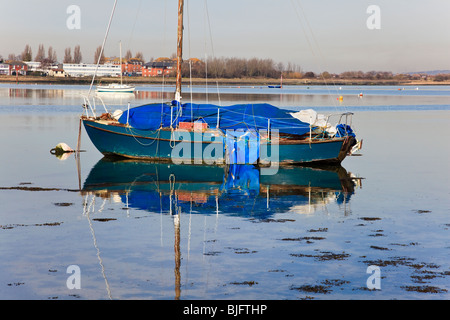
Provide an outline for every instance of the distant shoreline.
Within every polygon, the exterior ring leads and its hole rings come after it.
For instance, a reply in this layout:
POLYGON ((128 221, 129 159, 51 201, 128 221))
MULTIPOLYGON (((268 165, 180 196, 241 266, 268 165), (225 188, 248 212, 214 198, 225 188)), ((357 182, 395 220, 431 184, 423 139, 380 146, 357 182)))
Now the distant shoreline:
MULTIPOLYGON (((404 86, 435 85, 450 85, 450 81, 416 80, 397 80, 393 79, 389 80, 353 79, 329 79, 325 80, 319 79, 283 79, 283 85, 355 85, 364 86, 368 85, 377 86, 375 85, 404 86)), ((49 84, 76 85, 80 85, 91 84, 92 77, 68 78, 42 77, 30 76, 18 76, 18 82, 16 76, 6 76, 2 75, 0 78, 0 83, 4 83, 49 84)), ((230 85, 237 86, 241 85, 250 86, 257 86, 278 85, 280 81, 276 79, 260 78, 244 78, 228 79, 224 78, 218 79, 210 78, 208 79, 196 78, 191 80, 187 79, 183 79, 183 85, 188 85, 192 82, 193 85, 203 85, 207 82, 210 86, 217 83, 221 85, 230 85)), ((139 85, 145 84, 158 85, 163 83, 163 79, 160 77, 149 78, 145 77, 128 77, 124 79, 124 83, 139 85)), ((119 78, 111 78, 109 77, 96 79, 95 84, 106 83, 119 82, 119 78)), ((164 78, 164 84, 169 85, 175 85, 175 77, 164 78)))

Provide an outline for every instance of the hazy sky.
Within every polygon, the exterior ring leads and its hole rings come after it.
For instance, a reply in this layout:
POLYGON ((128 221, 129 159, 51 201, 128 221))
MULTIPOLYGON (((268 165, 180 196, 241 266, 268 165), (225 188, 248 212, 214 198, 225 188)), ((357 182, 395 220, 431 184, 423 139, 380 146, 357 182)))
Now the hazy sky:
MULTIPOLYGON (((195 57, 202 59, 206 56, 212 57, 270 58, 277 62, 298 64, 304 71, 324 72, 340 72, 352 70, 369 71, 373 70, 399 72, 450 69, 450 0, 226 0, 186 0, 184 58, 195 57), (378 16, 366 9, 375 4, 380 10, 378 16), (380 29, 370 29, 367 24, 368 20, 372 25, 377 24, 380 29)), ((1 11, 0 28, 2 35, 0 53, 5 58, 11 53, 20 54, 27 43, 31 45, 34 57, 41 42, 47 50, 50 45, 56 50, 59 62, 64 58, 64 48, 80 45, 84 62, 93 63, 95 48, 102 43, 114 0, 20 0, 10 1, 2 0, 0 4, 1 11), (73 14, 66 11, 71 4, 80 7, 80 29, 69 29, 66 22, 73 14)), ((176 51, 177 0, 119 0, 117 6, 105 51, 106 56, 119 56, 119 41, 122 41, 123 50, 142 51, 145 59, 169 56, 176 51)))

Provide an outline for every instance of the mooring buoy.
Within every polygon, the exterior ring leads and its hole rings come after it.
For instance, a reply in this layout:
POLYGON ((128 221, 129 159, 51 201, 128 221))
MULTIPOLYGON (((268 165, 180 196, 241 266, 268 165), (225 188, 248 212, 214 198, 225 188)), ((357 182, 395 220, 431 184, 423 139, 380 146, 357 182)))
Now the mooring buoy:
POLYGON ((69 153, 76 152, 65 143, 60 143, 56 145, 56 147, 51 149, 50 152, 52 154, 57 155, 61 155, 65 153, 69 153))

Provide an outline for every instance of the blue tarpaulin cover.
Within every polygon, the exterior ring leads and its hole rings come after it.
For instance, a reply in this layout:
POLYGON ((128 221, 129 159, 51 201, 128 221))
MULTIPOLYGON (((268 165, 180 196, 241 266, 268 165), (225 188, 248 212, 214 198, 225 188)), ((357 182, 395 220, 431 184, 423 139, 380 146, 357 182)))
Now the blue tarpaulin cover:
POLYGON ((336 133, 336 137, 340 137, 351 136, 356 137, 356 136, 352 129, 349 125, 343 124, 338 124, 336 127, 337 132, 336 133))
POLYGON ((254 130, 250 130, 246 131, 242 130, 228 130, 226 131, 227 159, 227 164, 252 164, 257 163, 259 156, 259 134, 254 130))
POLYGON ((124 111, 118 122, 125 124, 128 122, 133 128, 144 130, 156 130, 161 127, 170 127, 171 118, 173 127, 177 126, 179 122, 204 121, 211 127, 216 127, 219 120, 219 128, 223 130, 251 129, 256 130, 267 130, 269 125, 268 120, 270 118, 270 130, 277 129, 281 133, 286 133, 302 135, 309 132, 310 129, 309 124, 303 122, 295 118, 290 114, 291 110, 284 110, 268 104, 240 104, 228 106, 219 106, 211 104, 193 104, 189 103, 178 105, 160 104, 149 104, 133 108, 128 111, 124 111))

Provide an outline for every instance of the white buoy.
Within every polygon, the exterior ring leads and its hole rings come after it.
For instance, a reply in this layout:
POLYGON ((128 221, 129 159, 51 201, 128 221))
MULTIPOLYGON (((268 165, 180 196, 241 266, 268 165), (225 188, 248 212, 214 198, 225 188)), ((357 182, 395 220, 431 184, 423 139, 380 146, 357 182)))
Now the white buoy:
POLYGON ((54 155, 59 159, 62 160, 66 160, 71 154, 75 152, 76 151, 71 148, 65 143, 59 143, 56 147, 50 150, 50 153, 54 155))
POLYGON ((59 155, 65 153, 71 153, 75 151, 71 148, 65 143, 58 143, 56 147, 50 150, 51 153, 57 155, 59 155))

